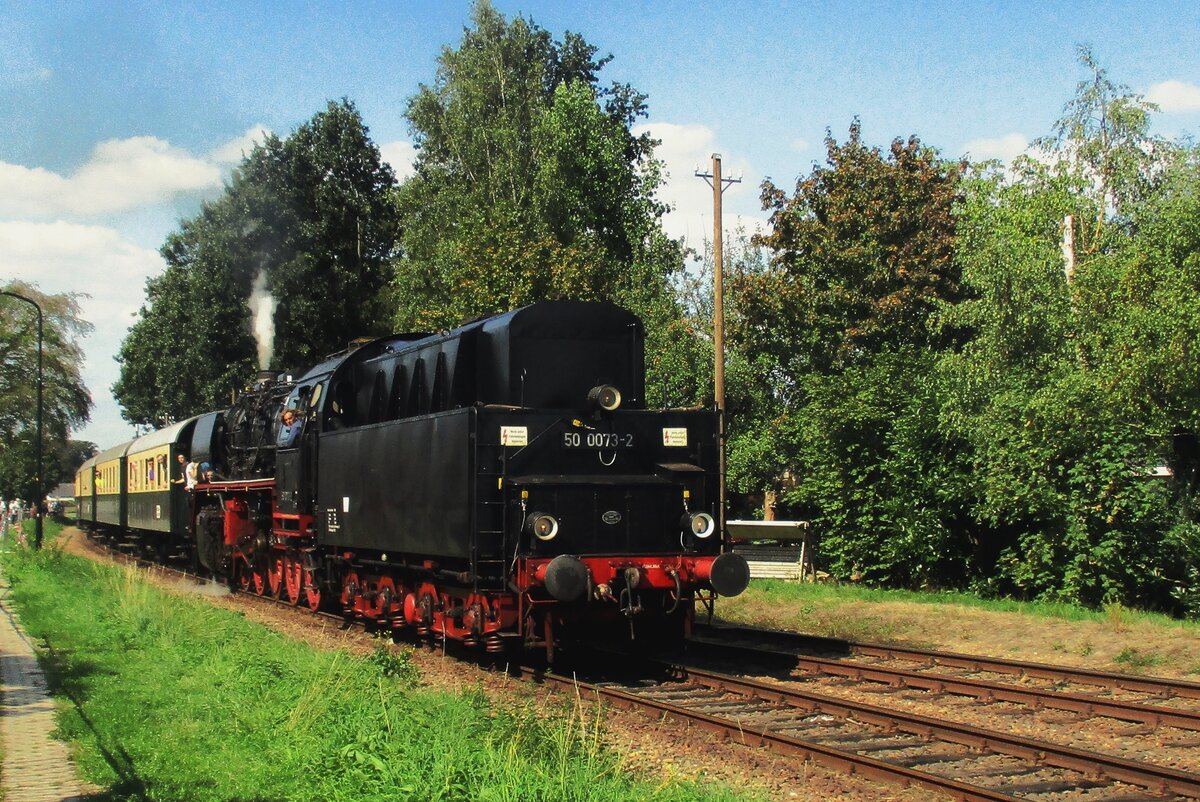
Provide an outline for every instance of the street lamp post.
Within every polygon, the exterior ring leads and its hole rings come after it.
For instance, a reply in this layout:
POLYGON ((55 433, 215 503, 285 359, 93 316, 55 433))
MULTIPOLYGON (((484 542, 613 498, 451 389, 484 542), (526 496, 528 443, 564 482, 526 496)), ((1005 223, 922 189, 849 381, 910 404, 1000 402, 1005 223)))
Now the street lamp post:
POLYGON ((36 429, 36 449, 37 465, 35 481, 35 498, 36 510, 34 548, 40 550, 43 540, 43 387, 43 316, 41 307, 37 302, 25 296, 9 291, 0 291, 0 295, 12 297, 30 304, 35 308, 37 315, 38 359, 36 429))

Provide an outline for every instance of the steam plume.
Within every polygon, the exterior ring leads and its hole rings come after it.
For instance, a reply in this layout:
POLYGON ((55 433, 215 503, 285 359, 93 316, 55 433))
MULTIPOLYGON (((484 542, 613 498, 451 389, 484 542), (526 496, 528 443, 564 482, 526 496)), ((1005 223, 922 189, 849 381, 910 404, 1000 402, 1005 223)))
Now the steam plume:
POLYGON ((248 303, 251 315, 251 326, 257 345, 258 366, 260 370, 268 369, 273 353, 274 329, 274 312, 278 303, 266 288, 267 275, 261 269, 255 277, 248 303))

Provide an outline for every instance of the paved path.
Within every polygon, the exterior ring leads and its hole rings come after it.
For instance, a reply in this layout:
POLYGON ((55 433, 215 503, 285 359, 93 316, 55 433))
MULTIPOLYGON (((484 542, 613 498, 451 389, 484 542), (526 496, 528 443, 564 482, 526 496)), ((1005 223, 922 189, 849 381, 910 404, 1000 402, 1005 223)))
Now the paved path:
POLYGON ((9 588, 5 579, 0 575, 0 721, 0 742, 3 748, 3 766, 0 772, 0 784, 4 792, 4 802, 64 802, 83 798, 88 789, 79 781, 66 744, 49 736, 55 726, 53 701, 48 696, 45 679, 30 641, 22 630, 8 601, 9 588))

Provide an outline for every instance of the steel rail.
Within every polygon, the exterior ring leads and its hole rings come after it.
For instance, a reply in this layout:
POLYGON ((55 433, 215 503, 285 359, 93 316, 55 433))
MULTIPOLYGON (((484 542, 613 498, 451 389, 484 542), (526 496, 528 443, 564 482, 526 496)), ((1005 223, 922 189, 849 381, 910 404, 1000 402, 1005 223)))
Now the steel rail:
POLYGON ((1093 776, 1098 774, 1112 781, 1128 783, 1160 792, 1167 791, 1193 798, 1200 798, 1200 775, 1174 769, 1050 743, 924 716, 886 709, 872 705, 787 688, 781 685, 694 669, 686 669, 686 678, 708 687, 782 703, 807 711, 850 719, 892 730, 897 729, 916 735, 935 738, 981 750, 996 752, 1093 776))
POLYGON ((890 763, 871 757, 818 744, 763 727, 759 727, 712 715, 680 705, 605 685, 597 685, 550 673, 542 673, 523 667, 522 673, 559 686, 571 692, 587 691, 627 709, 643 709, 691 723, 721 735, 727 740, 768 748, 781 754, 788 754, 814 761, 840 772, 886 782, 921 786, 945 793, 963 802, 1020 802, 1020 798, 1008 794, 890 763))
POLYGON ((1089 716, 1099 716, 1154 726, 1167 726, 1200 732, 1200 711, 1149 704, 1108 699, 1089 695, 1026 687, 997 682, 878 666, 830 658, 824 658, 760 648, 701 641, 707 647, 726 651, 743 656, 784 657, 806 671, 832 676, 886 684, 891 686, 973 697, 989 702, 1011 702, 1025 705, 1037 710, 1045 708, 1074 712, 1089 716))
POLYGON ((909 661, 929 666, 938 666, 1058 681, 1066 681, 1159 696, 1200 699, 1200 682, 1161 677, 1146 677, 1074 667, 923 649, 894 645, 873 644, 752 627, 698 624, 695 632, 704 634, 706 639, 741 637, 786 643, 788 648, 805 649, 815 646, 862 656, 909 661))

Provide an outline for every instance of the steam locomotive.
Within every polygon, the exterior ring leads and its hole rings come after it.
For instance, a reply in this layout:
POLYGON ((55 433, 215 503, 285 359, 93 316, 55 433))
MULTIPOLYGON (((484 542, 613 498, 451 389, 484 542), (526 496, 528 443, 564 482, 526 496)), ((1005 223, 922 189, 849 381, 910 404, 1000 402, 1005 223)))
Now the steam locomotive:
POLYGON ((687 636, 698 604, 710 610, 716 596, 735 596, 746 588, 750 574, 744 558, 726 551, 717 508, 719 443, 716 411, 702 408, 649 408, 645 397, 643 324, 635 315, 610 303, 542 302, 434 335, 394 335, 358 344, 301 373, 262 373, 229 409, 194 417, 101 453, 80 467, 75 484, 81 525, 136 540, 164 556, 182 552, 233 587, 311 608, 339 608, 345 617, 500 652, 512 646, 553 650, 576 638, 687 636), (218 467, 189 491, 179 481, 180 455, 218 467), (281 411, 294 409, 299 425, 281 434, 281 411))

